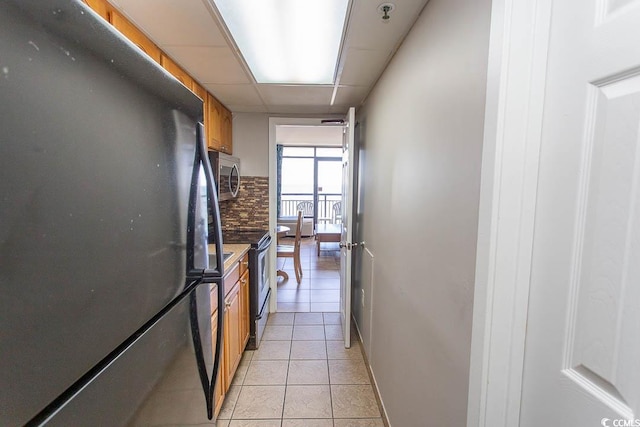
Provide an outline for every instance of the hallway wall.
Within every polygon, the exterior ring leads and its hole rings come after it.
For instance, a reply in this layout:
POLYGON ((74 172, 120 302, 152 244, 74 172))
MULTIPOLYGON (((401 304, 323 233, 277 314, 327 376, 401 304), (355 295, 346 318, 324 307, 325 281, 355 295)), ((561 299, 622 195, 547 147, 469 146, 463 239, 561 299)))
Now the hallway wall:
MULTIPOLYGON (((269 176, 269 118, 272 117, 302 118, 306 119, 310 115, 290 114, 246 113, 233 113, 233 155, 241 159, 241 170, 243 176, 256 176, 265 177, 269 176)), ((319 120, 319 118, 342 118, 342 116, 334 114, 328 115, 319 115, 312 115, 319 120)), ((310 141, 305 141, 300 145, 304 145, 310 141)))
POLYGON ((269 165, 268 161, 269 139, 268 129, 269 123, 269 115, 265 113, 233 113, 233 155, 241 159, 241 172, 243 176, 253 176, 268 177, 269 173, 268 169, 269 165))
POLYGON ((354 291, 354 310, 370 363, 392 426, 433 425, 464 426, 466 418, 481 161, 491 1, 487 0, 431 0, 358 114, 361 148, 359 218, 357 231, 367 247, 357 255, 361 267, 354 291), (363 309, 361 288, 365 293, 363 309))

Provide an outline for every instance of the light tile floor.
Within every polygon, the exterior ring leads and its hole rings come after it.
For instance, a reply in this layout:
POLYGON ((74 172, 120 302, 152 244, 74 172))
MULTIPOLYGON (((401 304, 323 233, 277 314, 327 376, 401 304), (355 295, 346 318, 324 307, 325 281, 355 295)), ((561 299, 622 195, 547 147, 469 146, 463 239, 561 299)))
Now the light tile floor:
MULTIPOLYGON (((281 258, 277 260, 278 269, 285 271, 289 276, 288 280, 279 277, 277 295, 278 312, 339 312, 339 299, 340 279, 339 275, 340 261, 340 255, 338 243, 322 243, 320 256, 317 255, 317 249, 314 237, 302 239, 301 250, 301 262, 303 270, 303 277, 300 285, 296 281, 292 258, 281 258)), ((287 238, 282 240, 284 244, 293 244, 293 239, 287 238)))
POLYGON ((259 350, 245 352, 218 418, 217 426, 225 427, 383 427, 381 414, 359 344, 355 338, 350 349, 345 349, 341 331, 339 313, 290 313, 280 312, 271 314, 259 350))

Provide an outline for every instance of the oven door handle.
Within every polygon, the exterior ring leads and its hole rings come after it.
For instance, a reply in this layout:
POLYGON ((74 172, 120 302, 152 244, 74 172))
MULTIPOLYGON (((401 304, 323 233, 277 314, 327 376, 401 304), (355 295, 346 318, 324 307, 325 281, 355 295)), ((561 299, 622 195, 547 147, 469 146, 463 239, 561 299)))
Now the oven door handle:
POLYGON ((267 250, 268 250, 271 245, 272 240, 270 234, 261 244, 257 249, 256 247, 256 253, 261 253, 267 250))
POLYGON ((256 321, 261 319, 263 317, 264 309, 265 308, 264 305, 269 301, 269 297, 271 292, 271 288, 268 288, 266 297, 264 299, 263 307, 261 307, 261 309, 257 315, 256 316, 256 321))

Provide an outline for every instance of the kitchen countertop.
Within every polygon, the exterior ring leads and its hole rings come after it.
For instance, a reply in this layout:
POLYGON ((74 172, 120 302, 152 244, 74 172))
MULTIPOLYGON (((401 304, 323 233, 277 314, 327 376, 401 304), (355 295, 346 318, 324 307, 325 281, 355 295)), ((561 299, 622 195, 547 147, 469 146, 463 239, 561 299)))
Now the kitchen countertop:
MULTIPOLYGON (((237 263, 240 259, 250 248, 250 244, 226 244, 226 242, 223 246, 223 252, 231 252, 234 254, 228 258, 224 263, 224 269, 225 275, 230 271, 234 263, 237 263)), ((209 252, 210 254, 215 253, 216 248, 215 245, 208 245, 209 252)))

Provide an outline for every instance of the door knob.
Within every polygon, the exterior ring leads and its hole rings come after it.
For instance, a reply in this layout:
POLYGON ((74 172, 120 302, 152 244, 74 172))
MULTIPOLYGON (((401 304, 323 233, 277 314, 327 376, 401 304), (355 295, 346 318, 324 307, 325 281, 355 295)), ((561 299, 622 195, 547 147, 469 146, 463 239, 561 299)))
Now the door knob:
POLYGON ((365 243, 364 241, 360 242, 356 242, 352 243, 348 242, 344 243, 345 242, 340 242, 339 245, 340 248, 345 248, 348 250, 350 250, 358 246, 363 247, 365 243))

